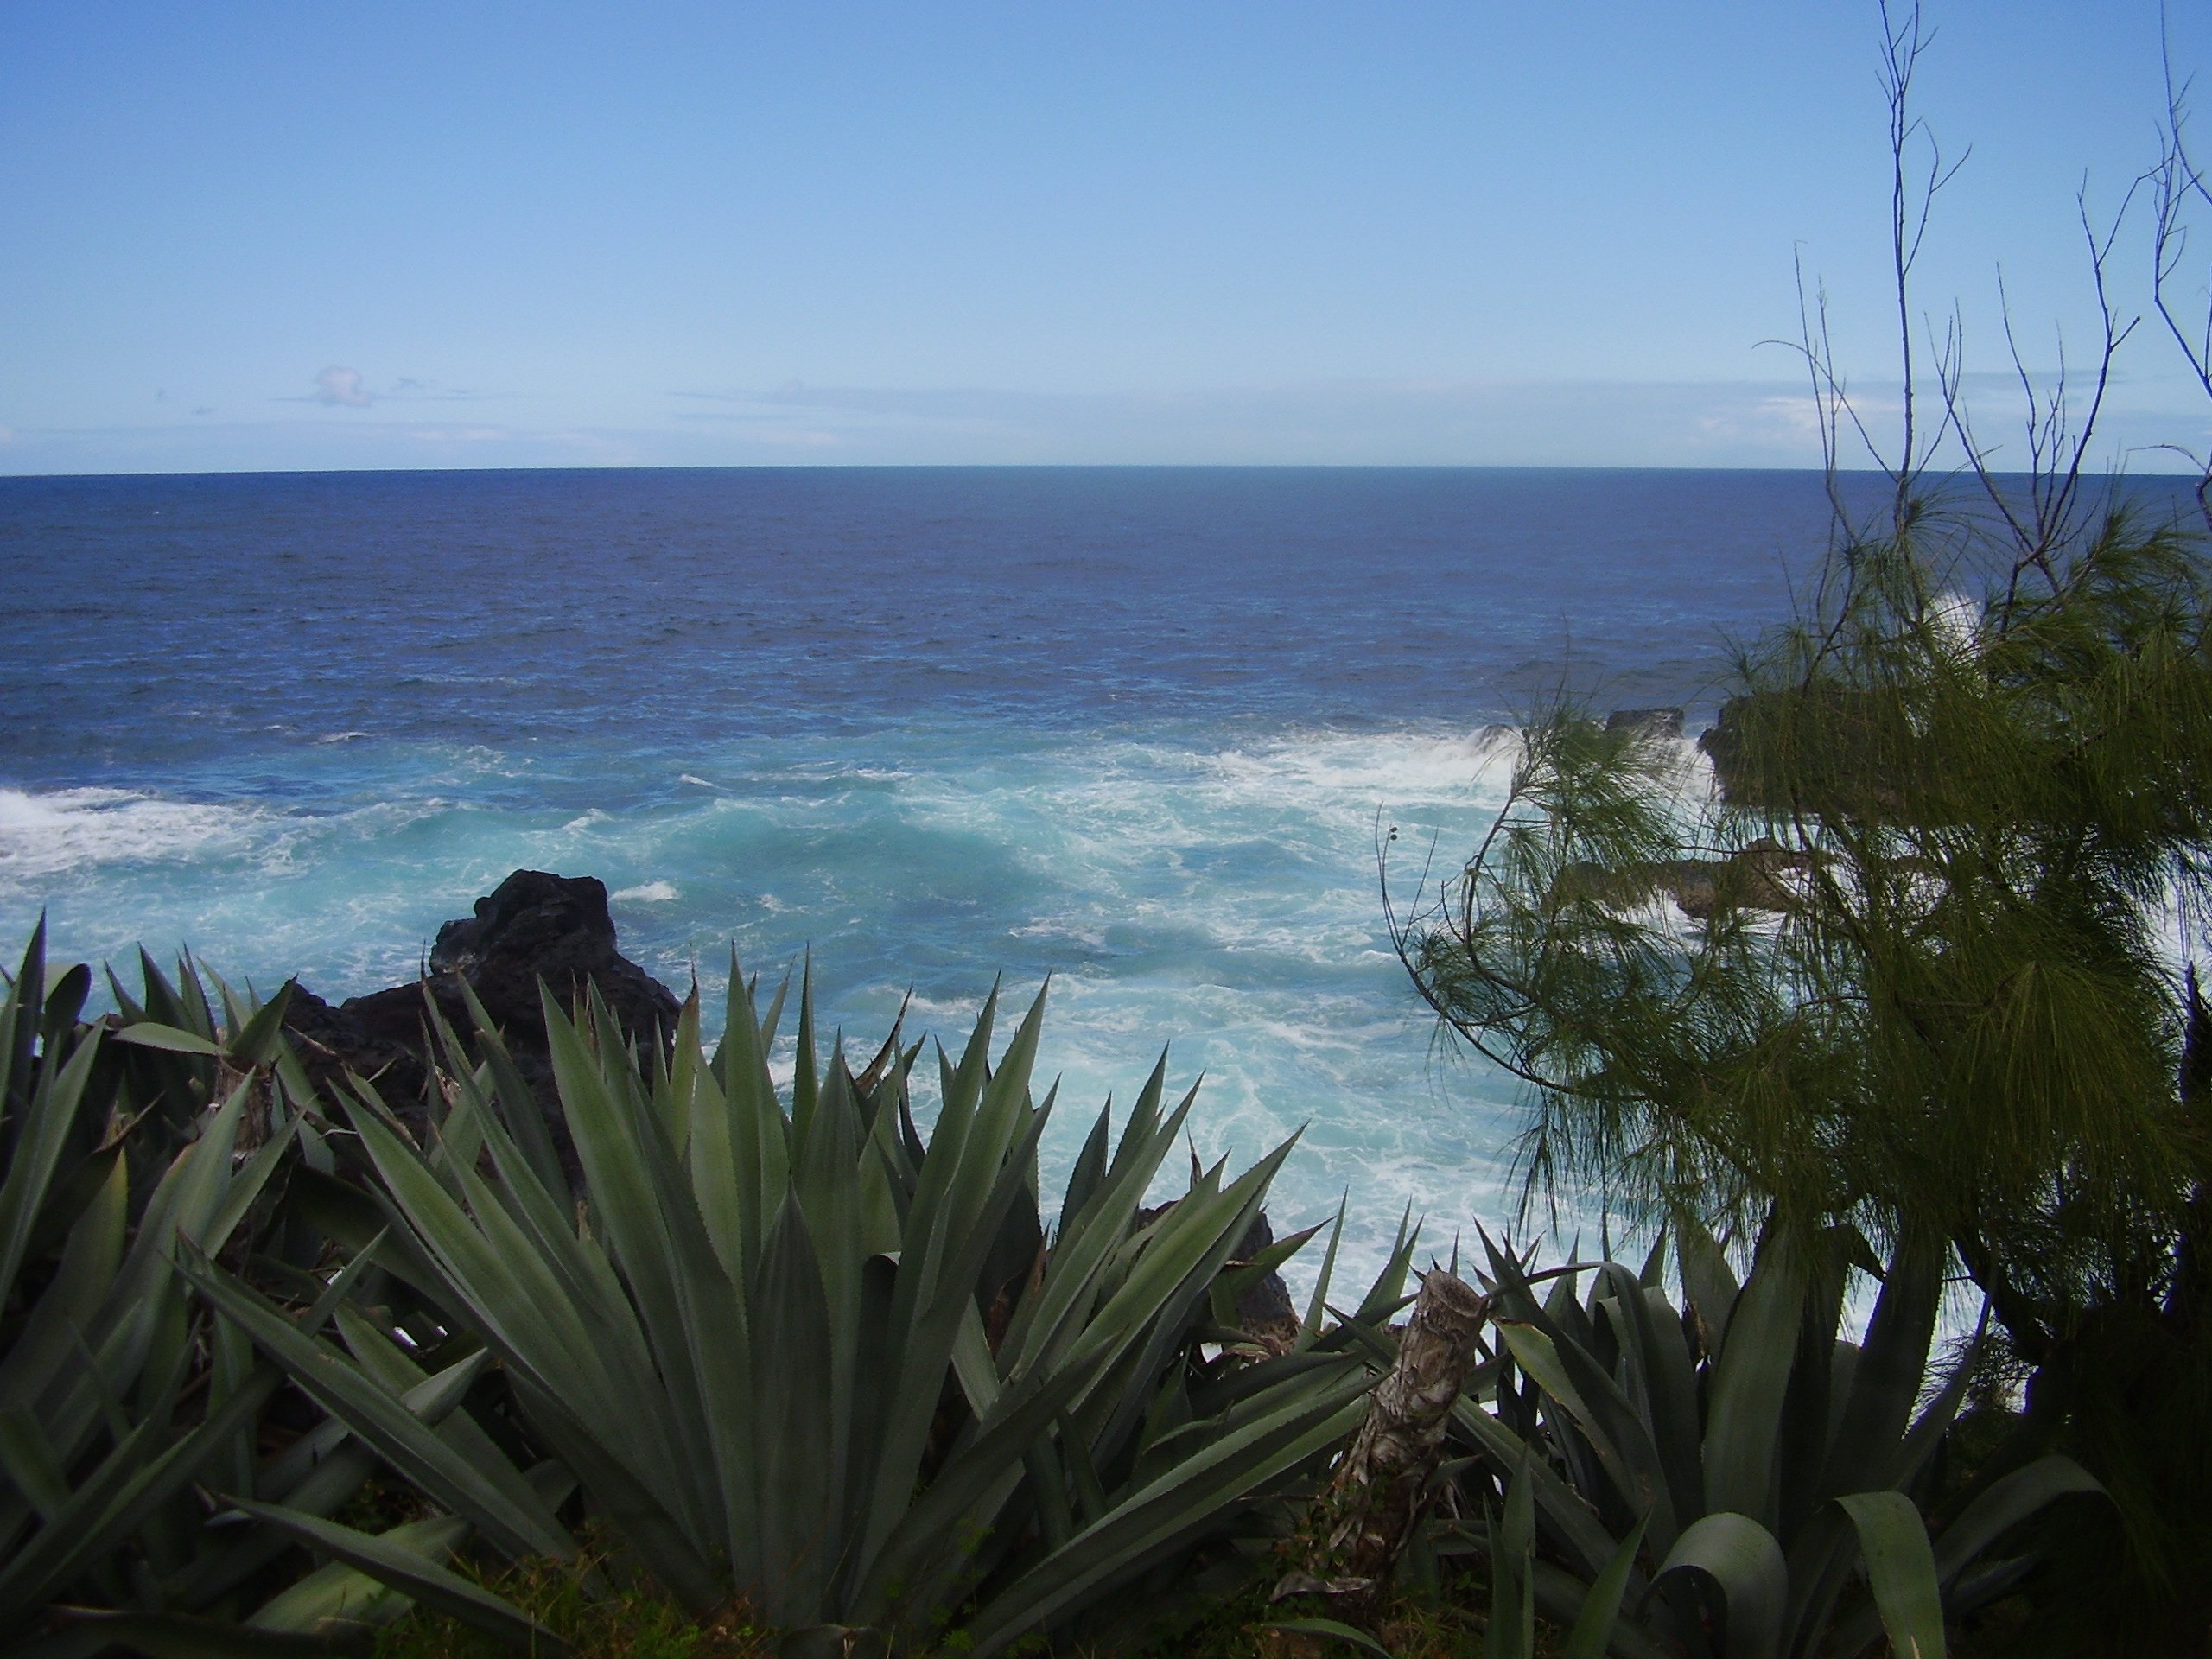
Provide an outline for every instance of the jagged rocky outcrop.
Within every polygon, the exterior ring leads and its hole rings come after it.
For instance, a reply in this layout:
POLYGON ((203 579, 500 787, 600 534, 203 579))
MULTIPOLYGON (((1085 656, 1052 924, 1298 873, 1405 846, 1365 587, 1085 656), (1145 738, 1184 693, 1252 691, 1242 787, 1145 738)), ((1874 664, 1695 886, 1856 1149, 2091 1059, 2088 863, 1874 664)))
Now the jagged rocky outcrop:
MULTIPOLYGON (((1236 1305, 1236 1327, 1274 1351, 1287 1351, 1297 1336, 1300 1321, 1281 1273, 1270 1270, 1244 1289, 1236 1305)), ((1277 1242, 1265 1211, 1257 1212, 1230 1261, 1230 1268, 1248 1262, 1277 1242)), ((1173 1208, 1175 1200, 1138 1211, 1135 1221, 1139 1229, 1147 1226, 1173 1208)))
POLYGON ((1649 740, 1680 740, 1684 734, 1684 710, 1678 706, 1615 709, 1609 715, 1604 725, 1607 731, 1628 731, 1635 736, 1649 740))
POLYGON ((1804 855, 1789 851, 1770 838, 1762 836, 1721 860, 1677 860, 1657 867, 1658 885, 1691 918, 1703 922, 1724 907, 1774 912, 1794 910, 1800 901, 1788 878, 1807 868, 1810 861, 1804 855))
MULTIPOLYGON (((602 881, 518 869, 474 905, 473 916, 448 922, 440 929, 420 980, 331 1004, 303 988, 296 990, 284 1020, 312 1078, 320 1085, 351 1072, 372 1081, 387 1104, 404 1113, 421 1109, 425 1087, 426 991, 455 1032, 467 1038, 474 1026, 461 988, 465 983, 488 1012, 541 1104, 551 1109, 555 1098, 539 988, 541 980, 564 1003, 592 985, 641 1051, 668 1039, 681 1007, 675 995, 620 953, 602 881)), ((548 1109, 560 1144, 560 1114, 548 1109)))
POLYGON ((681 1006, 675 995, 619 952, 605 885, 594 877, 567 877, 520 869, 507 877, 492 894, 476 900, 471 918, 448 922, 440 930, 429 956, 430 974, 466 979, 501 1029, 511 1035, 519 1025, 543 1029, 538 986, 542 981, 564 999, 594 984, 627 1034, 642 1038, 672 1031, 681 1006))
POLYGON ((1591 896, 1608 904, 1636 905, 1656 894, 1670 898, 1692 918, 1704 922, 1723 909, 1783 912, 1795 909, 1800 901, 1792 878, 1809 867, 1809 858, 1762 836, 1723 859, 1686 859, 1653 861, 1611 870, 1589 862, 1572 864, 1561 874, 1562 896, 1591 896))
POLYGON ((1728 805, 1756 811, 1813 813, 1867 821, 1909 819, 1926 825, 1932 805, 1944 798, 1942 779, 1899 698, 1856 687, 1819 685, 1797 690, 1758 691, 1730 696, 1720 707, 1715 723, 1702 733, 1696 746, 1711 761, 1720 797, 1728 805))
MULTIPOLYGON (((457 1034, 468 1041, 474 1024, 461 988, 465 983, 490 1015, 541 1106, 570 1181, 580 1185, 580 1169, 556 1096, 538 986, 542 981, 563 1003, 592 985, 642 1053, 669 1041, 681 1009, 676 995, 620 952, 604 884, 596 879, 518 869, 474 905, 473 915, 442 925, 419 980, 331 1004, 303 987, 296 987, 284 1018, 294 1046, 318 1088, 341 1081, 349 1073, 371 1081, 385 1103, 408 1117, 423 1113, 429 1088, 426 993, 457 1034)), ((1272 1271, 1244 1292, 1237 1306, 1239 1325, 1263 1342, 1287 1347, 1299 1323, 1282 1279, 1272 1271)), ((1045 1246, 1040 1234, 1009 1238, 985 1269, 982 1300, 1001 1330, 1013 1294, 1045 1246)), ((1265 1213, 1256 1217, 1234 1259, 1247 1261, 1274 1242, 1265 1213)), ((1140 1212, 1140 1225, 1161 1212, 1140 1212)))
MULTIPOLYGON (((1287 1350, 1297 1336, 1300 1320, 1280 1272, 1270 1270, 1247 1288, 1237 1300, 1236 1312, 1238 1328, 1275 1347, 1287 1350)), ((1233 1260, 1248 1262, 1277 1242, 1265 1211, 1257 1212, 1233 1260)))

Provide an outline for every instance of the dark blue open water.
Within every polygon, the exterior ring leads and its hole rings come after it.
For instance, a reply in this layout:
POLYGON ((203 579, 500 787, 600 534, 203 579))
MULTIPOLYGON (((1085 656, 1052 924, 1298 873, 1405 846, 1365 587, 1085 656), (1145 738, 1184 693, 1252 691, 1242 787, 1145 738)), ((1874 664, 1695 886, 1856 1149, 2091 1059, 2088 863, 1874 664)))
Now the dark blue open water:
POLYGON ((1471 847, 1498 781, 1477 735, 1563 678, 1610 705, 1713 706, 1725 640, 1779 618, 1825 543, 1827 504, 1815 474, 1698 472, 1182 469, 804 470, 0 479, 0 942, 50 912, 57 950, 86 958, 188 943, 220 970, 269 985, 294 971, 334 998, 405 977, 436 926, 518 865, 605 878, 627 950, 671 982, 722 983, 729 944, 772 976, 812 944, 830 1018, 872 1044, 910 986, 931 1028, 958 1037, 996 974, 1020 997, 1054 976, 1044 1064, 1071 1104, 1046 1154, 1061 1160, 1100 1096, 1128 1094, 1171 1039, 1179 1078, 1204 1071, 1198 1149, 1252 1156, 1303 1122, 1311 1127, 1277 1189, 1280 1217, 1313 1219, 1352 1188, 1356 1255, 1370 1255, 1408 1200, 1445 1231, 1507 1209, 1499 1187, 1517 1118, 1510 1088, 1470 1065, 1443 1065, 1384 937, 1373 860, 1377 818, 1471 847))

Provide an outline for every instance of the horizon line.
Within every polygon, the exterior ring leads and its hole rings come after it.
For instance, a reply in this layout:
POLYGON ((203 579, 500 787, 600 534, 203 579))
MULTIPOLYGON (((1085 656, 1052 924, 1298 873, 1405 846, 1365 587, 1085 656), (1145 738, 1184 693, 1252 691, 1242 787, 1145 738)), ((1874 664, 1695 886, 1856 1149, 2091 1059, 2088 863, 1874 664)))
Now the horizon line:
MULTIPOLYGON (((745 461, 697 463, 611 462, 481 466, 241 467, 13 472, 0 467, 0 484, 157 479, 534 474, 538 474, 1005 472, 1533 473, 1749 474, 1891 480, 1896 474, 1878 467, 1573 462, 1285 461, 745 461)), ((2178 467, 2168 468, 2082 470, 2082 479, 2115 482, 2135 479, 2190 481, 2201 474, 2178 467)), ((1942 469, 1923 468, 1922 475, 1933 480, 1974 480, 1973 468, 1959 466, 1942 469)), ((1990 468, 1989 477, 2025 480, 2043 474, 1990 468)))

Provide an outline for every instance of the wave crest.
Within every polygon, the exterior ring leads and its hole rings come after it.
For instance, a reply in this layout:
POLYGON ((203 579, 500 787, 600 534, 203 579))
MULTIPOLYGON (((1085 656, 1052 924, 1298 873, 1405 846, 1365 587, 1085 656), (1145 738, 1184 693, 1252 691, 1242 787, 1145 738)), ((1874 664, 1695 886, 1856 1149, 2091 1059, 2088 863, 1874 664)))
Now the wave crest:
POLYGON ((259 814, 251 807, 167 800, 144 791, 87 787, 40 793, 0 787, 0 884, 11 885, 66 873, 81 867, 189 857, 216 843, 231 844, 259 814))

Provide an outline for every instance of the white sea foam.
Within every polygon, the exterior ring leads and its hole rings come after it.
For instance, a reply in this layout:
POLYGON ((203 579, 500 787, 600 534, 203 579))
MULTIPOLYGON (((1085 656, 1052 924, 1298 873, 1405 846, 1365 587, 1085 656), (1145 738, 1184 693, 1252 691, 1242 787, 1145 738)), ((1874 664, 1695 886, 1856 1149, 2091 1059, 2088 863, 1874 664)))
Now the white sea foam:
POLYGON ((1489 733, 1470 735, 1409 733, 1364 734, 1325 733, 1292 735, 1265 744, 1225 750, 1205 759, 1221 785, 1267 794, 1359 794, 1371 798, 1429 799, 1442 794, 1463 800, 1470 791, 1486 794, 1501 790, 1512 758, 1511 746, 1489 733))
MULTIPOLYGON (((408 974, 437 926, 518 865, 600 874, 615 891, 626 951, 672 985, 697 968, 707 1008, 718 1014, 730 946, 769 988, 813 945, 823 1033, 841 1026, 872 1050, 912 986, 906 1034, 963 1044, 995 974, 1006 973, 1000 1041, 1047 972, 1055 986, 1039 1081, 1065 1080, 1042 1158, 1054 1194, 1105 1096, 1126 1108, 1166 1044, 1174 1096, 1205 1074, 1190 1131, 1203 1159, 1233 1150, 1239 1168, 1305 1125, 1269 1205, 1280 1226, 1323 1219, 1348 1185, 1354 1198, 1341 1264, 1348 1281, 1379 1264, 1405 1204, 1443 1230, 1499 1219, 1511 1091, 1477 1067, 1440 1083, 1429 1060, 1430 1023, 1409 994, 1382 929, 1373 864, 1378 813, 1454 853, 1473 844, 1501 797, 1510 751, 1481 735, 1432 730, 1304 731, 1224 742, 1195 732, 1116 733, 1059 741, 1027 734, 892 734, 880 743, 758 742, 700 753, 671 793, 667 770, 610 767, 604 789, 559 812, 505 782, 537 766, 562 777, 561 758, 441 749, 410 785, 378 778, 375 800, 314 816, 181 804, 119 791, 37 798, 50 842, 56 815, 83 820, 69 833, 124 858, 125 826, 190 852, 196 836, 237 855, 103 872, 55 909, 84 954, 187 938, 228 971, 302 972, 325 995, 370 990, 408 974)), ((23 840, 24 798, 0 798, 0 849, 23 840)), ((918 1077, 918 1117, 934 1118, 934 1067, 918 1077)), ((60 884, 33 879, 14 887, 42 902, 60 884)), ((787 1014, 776 1065, 786 1073, 793 1020, 787 1014)), ((1175 1159, 1162 1192, 1184 1179, 1175 1159)))
POLYGON ((41 794, 0 788, 0 882, 16 884, 56 875, 86 866, 188 858, 214 845, 236 846, 259 813, 251 807, 168 800, 140 791, 83 787, 41 794))

